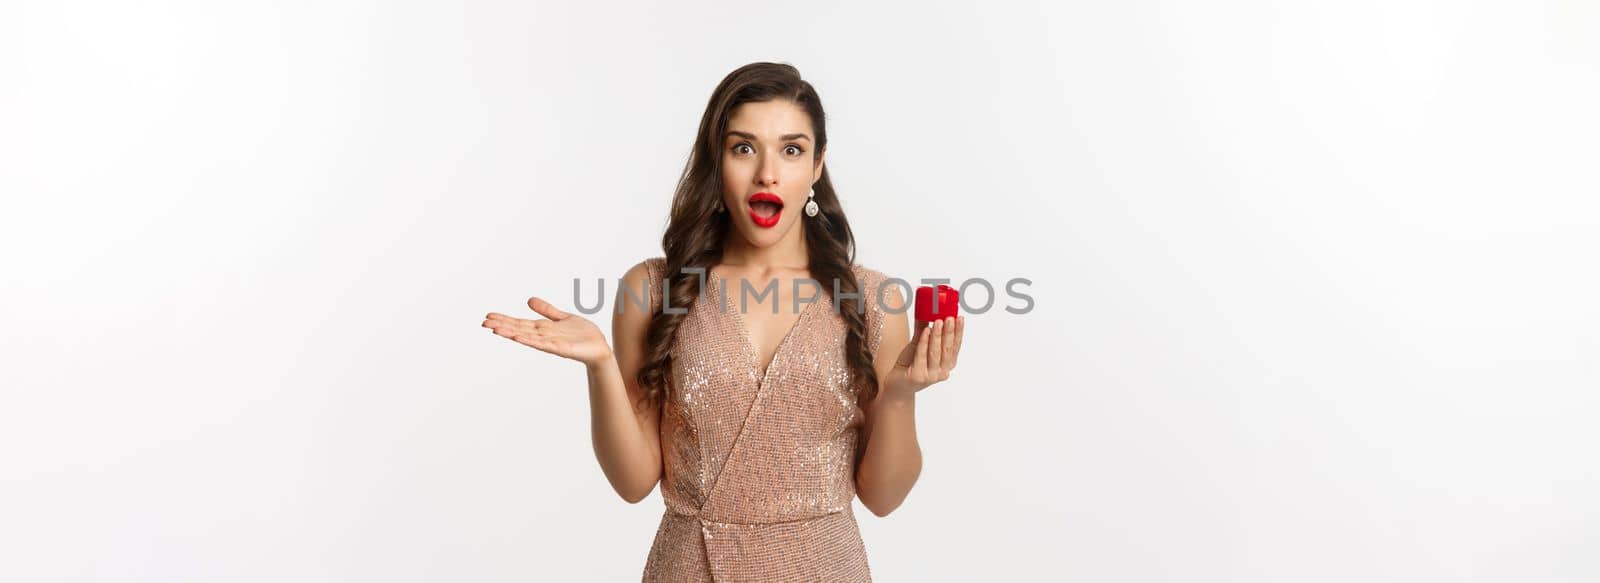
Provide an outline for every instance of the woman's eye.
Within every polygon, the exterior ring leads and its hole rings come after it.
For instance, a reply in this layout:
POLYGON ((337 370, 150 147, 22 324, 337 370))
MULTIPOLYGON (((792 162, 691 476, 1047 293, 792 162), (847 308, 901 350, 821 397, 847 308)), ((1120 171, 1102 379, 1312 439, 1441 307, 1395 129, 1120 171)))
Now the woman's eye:
MULTIPOLYGON (((753 153, 753 148, 747 143, 738 143, 731 148, 733 152, 742 154, 747 153, 753 153)), ((796 145, 792 145, 786 146, 785 152, 790 155, 797 156, 804 153, 804 149, 796 145)))

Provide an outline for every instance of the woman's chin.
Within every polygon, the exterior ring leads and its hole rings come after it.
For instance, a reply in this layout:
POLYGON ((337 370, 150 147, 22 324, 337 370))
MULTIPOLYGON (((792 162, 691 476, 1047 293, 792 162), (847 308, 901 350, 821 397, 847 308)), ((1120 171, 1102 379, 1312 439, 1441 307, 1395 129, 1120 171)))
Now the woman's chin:
POLYGON ((782 223, 769 227, 762 227, 750 222, 745 222, 740 226, 746 239, 753 247, 763 248, 774 245, 780 241, 789 226, 782 223))

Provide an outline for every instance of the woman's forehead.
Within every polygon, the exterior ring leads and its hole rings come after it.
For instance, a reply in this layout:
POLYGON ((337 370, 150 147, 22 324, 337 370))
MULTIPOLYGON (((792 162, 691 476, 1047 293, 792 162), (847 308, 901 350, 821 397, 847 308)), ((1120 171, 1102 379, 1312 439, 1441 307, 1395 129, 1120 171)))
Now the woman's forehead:
POLYGON ((809 115, 795 104, 785 101, 743 103, 730 116, 726 134, 733 135, 754 136, 750 139, 773 139, 780 140, 793 139, 794 133, 809 136, 810 124, 809 115))

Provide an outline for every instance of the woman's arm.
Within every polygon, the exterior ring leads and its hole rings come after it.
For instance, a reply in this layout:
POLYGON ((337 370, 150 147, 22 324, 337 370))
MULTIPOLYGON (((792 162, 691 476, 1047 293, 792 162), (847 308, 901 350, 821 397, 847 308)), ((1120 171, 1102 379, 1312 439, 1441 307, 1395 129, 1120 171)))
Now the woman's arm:
POLYGON ((917 392, 933 384, 947 379, 956 362, 964 331, 964 317, 949 317, 909 333, 904 299, 896 285, 887 295, 882 335, 874 363, 880 385, 878 395, 870 405, 863 428, 864 447, 856 476, 857 495, 876 516, 886 516, 901 504, 918 478, 923 463, 915 425, 915 397, 917 392))
MULTIPOLYGON (((613 317, 613 355, 586 364, 591 408, 591 429, 594 452, 603 472, 616 492, 629 503, 638 503, 654 489, 662 474, 659 434, 660 407, 649 405, 633 406, 644 395, 636 380, 645 352, 645 338, 651 317, 649 306, 642 308, 624 294, 620 287, 615 298, 617 309, 613 317)), ((648 276, 648 267, 642 262, 627 270, 621 284, 639 294, 648 276)), ((660 287, 660 282, 650 282, 651 286, 660 287)))
POLYGON ((863 453, 855 476, 857 493, 863 504, 878 517, 886 516, 900 505, 918 478, 923 463, 915 426, 915 393, 902 394, 886 391, 883 383, 889 376, 903 347, 909 343, 909 321, 904 309, 905 301, 897 286, 890 286, 883 300, 890 310, 885 311, 882 334, 874 361, 874 367, 880 382, 880 389, 875 400, 868 405, 862 431, 863 453))
MULTIPOLYGON (((662 474, 658 433, 659 407, 633 405, 643 393, 634 381, 642 359, 645 338, 652 310, 623 301, 624 291, 619 289, 613 324, 614 351, 607 343, 604 333, 592 322, 581 316, 563 311, 538 296, 528 299, 528 307, 546 318, 538 320, 518 318, 494 312, 487 313, 482 325, 498 335, 545 352, 584 363, 587 373, 591 410, 591 430, 594 450, 604 473, 615 490, 630 503, 642 500, 652 490, 662 474)), ((650 268, 642 261, 624 275, 622 286, 640 290, 650 268)))

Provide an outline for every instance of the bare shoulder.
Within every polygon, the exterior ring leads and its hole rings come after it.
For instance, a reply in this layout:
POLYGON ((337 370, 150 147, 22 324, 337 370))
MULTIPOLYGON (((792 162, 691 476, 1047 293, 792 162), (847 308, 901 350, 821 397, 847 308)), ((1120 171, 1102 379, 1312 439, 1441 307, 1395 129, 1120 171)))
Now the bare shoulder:
POLYGON ((642 364, 646 334, 653 315, 659 305, 661 258, 654 257, 642 260, 627 269, 620 280, 614 301, 612 332, 613 350, 626 379, 642 364))
POLYGON ((633 321, 642 320, 647 321, 658 305, 664 261, 662 257, 651 257, 638 262, 625 271, 619 282, 614 313, 618 319, 633 321))
POLYGON ((640 280, 654 277, 659 278, 662 271, 664 271, 665 261, 665 257, 650 257, 641 260, 629 268, 625 274, 625 278, 630 277, 634 277, 640 280))

